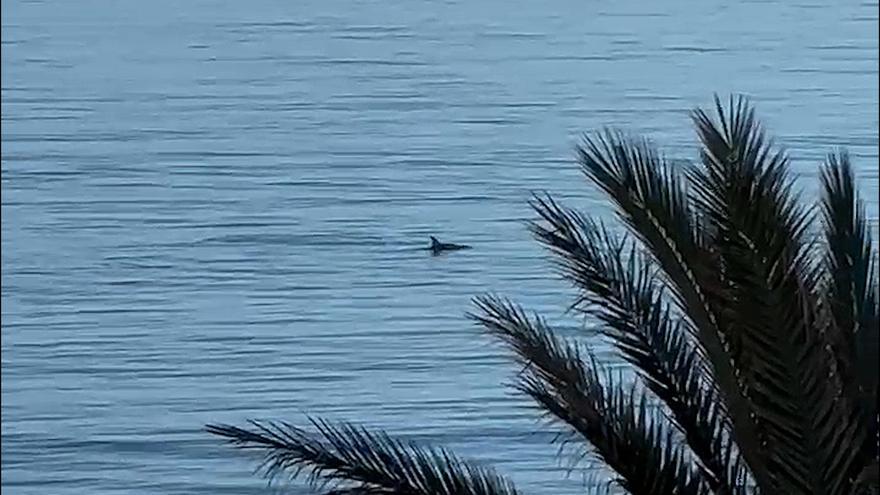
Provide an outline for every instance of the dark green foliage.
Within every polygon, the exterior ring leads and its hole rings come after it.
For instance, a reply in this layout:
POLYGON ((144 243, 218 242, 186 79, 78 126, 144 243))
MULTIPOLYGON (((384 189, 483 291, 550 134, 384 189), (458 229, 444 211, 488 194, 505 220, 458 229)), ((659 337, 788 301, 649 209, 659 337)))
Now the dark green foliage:
POLYGON ((583 292, 576 307, 606 323, 600 329, 619 349, 623 358, 635 366, 648 388, 669 407, 671 421, 686 437, 687 442, 699 460, 699 465, 708 484, 715 493, 741 493, 741 472, 727 436, 728 426, 714 390, 707 387, 700 356, 696 347, 690 343, 679 319, 664 302, 662 288, 652 281, 655 273, 634 245, 612 235, 607 230, 573 211, 562 208, 549 199, 536 199, 534 206, 545 222, 532 225, 538 239, 556 253, 563 273, 583 292))
MULTIPOLYGON (((839 494, 878 493, 878 339, 880 320, 877 257, 847 154, 831 155, 821 171, 822 197, 818 210, 805 207, 798 199, 786 154, 771 144, 745 100, 732 98, 726 106, 716 98, 716 116, 696 109, 693 119, 702 148, 697 166, 672 165, 647 141, 609 130, 586 138, 576 152, 585 176, 608 196, 629 233, 618 233, 544 196, 531 202, 539 218, 530 226, 537 240, 551 251, 560 273, 578 290, 572 308, 589 316, 638 376, 634 384, 608 372, 594 359, 589 342, 562 339, 537 315, 530 317, 518 306, 497 296, 478 297, 472 318, 509 349, 523 368, 514 385, 565 432, 565 443, 579 445, 608 468, 609 483, 631 494, 839 494)), ((253 423, 251 429, 212 425, 208 431, 264 453, 267 475, 307 473, 306 479, 327 493, 440 494, 513 494, 515 488, 497 475, 438 450, 407 444, 345 424, 336 426, 317 421, 315 434, 287 425, 253 423)))
POLYGON ((370 494, 455 495, 516 495, 517 491, 510 483, 489 469, 476 467, 457 458, 446 450, 425 447, 392 439, 383 433, 376 433, 348 424, 333 424, 320 420, 312 420, 318 434, 314 435, 287 423, 263 423, 252 421, 250 430, 228 425, 208 425, 207 432, 226 438, 239 447, 258 450, 264 454, 262 471, 271 478, 285 475, 293 477, 303 474, 312 486, 329 494, 364 495, 370 494))
POLYGON ((700 480, 684 460, 683 449, 664 422, 650 411, 644 395, 621 384, 603 371, 591 354, 583 357, 576 344, 559 340, 540 318, 529 319, 517 306, 497 298, 485 297, 476 301, 481 313, 474 316, 489 332, 508 344, 525 368, 517 383, 517 388, 529 396, 545 411, 564 424, 594 448, 596 456, 618 473, 617 482, 631 494, 667 493, 690 494, 705 493, 700 480))

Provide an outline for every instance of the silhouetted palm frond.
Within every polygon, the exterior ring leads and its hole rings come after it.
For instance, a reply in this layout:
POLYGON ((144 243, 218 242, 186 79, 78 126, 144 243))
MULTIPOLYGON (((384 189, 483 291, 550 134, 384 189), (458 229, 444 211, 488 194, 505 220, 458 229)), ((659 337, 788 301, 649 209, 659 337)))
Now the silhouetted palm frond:
POLYGON ((489 469, 468 463, 441 449, 425 447, 396 440, 381 432, 373 432, 347 423, 333 424, 323 420, 312 420, 317 432, 311 433, 286 423, 251 421, 251 429, 246 429, 228 425, 210 425, 206 428, 208 432, 225 438, 240 448, 260 451, 263 457, 262 471, 272 479, 285 475, 293 478, 303 473, 313 486, 329 494, 348 495, 395 494, 420 495, 514 495, 518 493, 512 484, 489 469))
POLYGON ((711 225, 723 283, 713 295, 715 305, 721 309, 721 330, 729 345, 729 352, 747 397, 762 445, 775 445, 763 464, 750 465, 753 471, 770 478, 770 488, 787 493, 840 493, 844 486, 835 454, 849 434, 848 421, 840 412, 837 386, 828 377, 832 371, 818 316, 818 273, 805 233, 813 217, 797 201, 784 152, 775 150, 754 117, 754 111, 741 99, 731 101, 727 112, 716 98, 717 120, 698 110, 694 117, 703 147, 703 169, 692 175, 697 205, 711 225))
MULTIPOLYGON (((823 196, 822 209, 827 251, 823 260, 826 271, 830 276, 824 302, 830 306, 835 330, 846 349, 845 355, 855 356, 861 352, 863 357, 877 356, 878 318, 877 261, 872 246, 863 206, 855 190, 855 179, 848 155, 841 153, 836 155, 830 155, 822 173, 823 196)), ((876 391, 878 375, 876 367, 864 358, 858 362, 844 363, 844 373, 848 382, 857 384, 867 392, 876 391)))
POLYGON ((731 411, 734 437, 749 465, 762 465, 765 461, 757 429, 751 417, 751 409, 737 378, 738 372, 729 358, 729 345, 724 339, 717 307, 711 305, 710 296, 721 285, 715 265, 717 256, 707 238, 711 233, 705 222, 694 209, 685 182, 675 172, 672 165, 662 157, 647 140, 630 138, 620 132, 607 131, 587 137, 577 151, 578 159, 587 178, 605 192, 616 207, 618 213, 634 234, 639 237, 668 280, 677 300, 699 338, 702 348, 711 366, 713 381, 720 393, 725 408, 731 411))
POLYGON ((648 406, 643 395, 622 385, 608 374, 600 378, 602 368, 588 352, 585 356, 576 344, 560 340, 539 316, 531 319, 517 306, 499 298, 483 297, 475 300, 480 312, 472 315, 489 333, 499 338, 511 348, 524 368, 516 387, 529 396, 546 412, 564 424, 593 447, 595 455, 616 473, 615 482, 632 494, 677 493, 706 493, 706 479, 688 465, 681 445, 648 406))
MULTIPOLYGON (((866 429, 861 435, 864 444, 851 447, 851 469, 857 469, 878 456, 878 380, 877 357, 880 352, 878 345, 880 326, 878 319, 877 254, 873 251, 863 205, 856 192, 855 179, 848 155, 843 152, 829 156, 822 173, 822 209, 826 251, 823 260, 826 277, 826 291, 821 296, 832 317, 828 332, 835 362, 848 398, 854 404, 854 424, 866 429)), ((851 472, 849 476, 857 476, 859 472, 851 472)))
POLYGON ((655 270, 632 243, 611 234, 603 227, 573 211, 560 206, 549 197, 535 199, 533 206, 544 222, 533 224, 532 229, 538 239, 555 254, 565 276, 580 289, 579 308, 605 323, 598 329, 611 339, 626 360, 635 366, 648 386, 668 407, 673 422, 685 436, 688 444, 698 458, 708 483, 714 493, 743 493, 745 475, 729 440, 727 417, 706 377, 702 375, 701 357, 665 301, 662 288, 653 278, 655 270))

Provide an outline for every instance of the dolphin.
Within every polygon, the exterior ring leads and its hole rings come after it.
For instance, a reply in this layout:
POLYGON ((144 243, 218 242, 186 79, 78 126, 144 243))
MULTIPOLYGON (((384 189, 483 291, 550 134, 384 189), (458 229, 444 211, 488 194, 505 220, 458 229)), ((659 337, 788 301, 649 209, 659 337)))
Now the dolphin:
POLYGON ((431 244, 429 248, 434 255, 439 254, 443 252, 467 249, 471 249, 471 246, 458 244, 440 242, 435 236, 430 236, 431 244))

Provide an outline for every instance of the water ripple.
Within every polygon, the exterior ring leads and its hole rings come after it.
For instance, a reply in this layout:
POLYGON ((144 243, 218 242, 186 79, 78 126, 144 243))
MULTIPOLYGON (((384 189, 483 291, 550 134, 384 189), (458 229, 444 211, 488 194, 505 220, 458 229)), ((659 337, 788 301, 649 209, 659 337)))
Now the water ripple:
POLYGON ((650 134, 673 158, 694 157, 695 143, 686 112, 710 101, 711 91, 750 93, 790 154, 811 195, 816 164, 830 148, 845 146, 853 153, 871 217, 877 218, 877 3, 669 2, 649 8, 635 0, 585 7, 430 1, 414 9, 392 2, 245 2, 218 7, 211 2, 50 2, 17 0, 2 3, 2 486, 16 493, 266 493, 264 482, 252 476, 253 459, 233 452, 199 430, 205 422, 239 422, 251 417, 304 421, 306 413, 360 421, 408 438, 447 445, 463 455, 494 464, 530 493, 582 493, 588 460, 566 478, 566 462, 556 460, 553 435, 525 400, 504 387, 517 367, 464 316, 475 294, 499 291, 546 315, 562 334, 590 339, 603 357, 612 358, 588 323, 564 316, 571 296, 525 228, 531 191, 546 190, 595 215, 608 215, 608 206, 584 181, 571 159, 581 133, 607 125, 650 134), (473 245, 474 250, 433 258, 425 248, 430 235, 473 245))

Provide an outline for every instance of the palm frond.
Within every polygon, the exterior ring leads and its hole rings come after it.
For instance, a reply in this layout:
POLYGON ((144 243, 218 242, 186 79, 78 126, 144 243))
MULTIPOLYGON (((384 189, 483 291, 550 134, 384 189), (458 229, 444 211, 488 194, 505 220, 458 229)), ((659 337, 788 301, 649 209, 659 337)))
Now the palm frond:
POLYGON ((373 432, 348 423, 333 424, 320 419, 312 421, 316 431, 311 433, 286 423, 250 421, 251 429, 227 425, 209 425, 205 428, 209 433, 223 437, 240 448, 259 451, 263 455, 262 472, 271 479, 286 475, 290 477, 303 476, 315 488, 331 494, 369 495, 373 494, 442 495, 514 495, 518 493, 512 483, 494 473, 491 469, 480 467, 462 460, 442 449, 424 447, 394 439, 382 432, 373 432))
MULTIPOLYGON (((713 377, 733 424, 733 436, 749 467, 763 466, 766 461, 749 403, 738 379, 739 371, 729 357, 730 343, 725 341, 720 322, 719 309, 711 304, 710 297, 720 284, 716 267, 717 255, 705 237, 712 232, 709 225, 691 205, 687 188, 675 174, 671 165, 659 155, 647 141, 631 139, 619 132, 608 131, 587 138, 578 149, 578 158, 585 175, 605 192, 615 205, 621 218, 642 241, 669 281, 683 312, 688 318, 710 363, 713 377)), ((769 481, 760 469, 751 469, 759 483, 769 487, 769 481)))
POLYGON ((684 450, 661 419, 653 413, 642 394, 627 389, 608 374, 600 379, 601 367, 589 353, 585 357, 575 344, 559 339, 541 318, 529 319, 520 308, 504 300, 492 297, 483 297, 475 301, 481 313, 471 315, 490 333, 506 343, 525 367, 516 387, 533 399, 546 413, 564 424, 593 447, 593 453, 617 474, 613 481, 632 494, 652 494, 667 493, 688 494, 705 493, 707 485, 702 473, 691 468, 684 455, 684 450))
POLYGON ((880 462, 876 458, 864 467, 857 477, 853 485, 853 495, 875 495, 880 494, 880 462))
POLYGON ((852 445, 851 470, 857 470, 878 456, 878 384, 877 359, 880 354, 878 310, 877 263, 862 203, 856 192, 854 173, 848 156, 845 152, 829 155, 821 176, 823 191, 821 209, 822 210, 826 252, 823 261, 827 282, 823 300, 831 315, 830 335, 835 362, 848 397, 857 410, 857 424, 863 427, 854 442, 861 443, 861 448, 852 445))
POLYGON ((762 444, 775 446, 764 466, 750 465, 753 471, 770 478, 770 488, 787 493, 846 493, 845 479, 841 478, 839 449, 852 435, 851 413, 841 408, 833 381, 829 379, 830 365, 818 319, 817 274, 805 235, 811 219, 809 211, 801 207, 792 191, 793 182, 788 171, 788 160, 784 153, 773 148, 744 99, 731 100, 727 113, 716 97, 717 122, 700 109, 693 115, 703 147, 703 169, 691 175, 698 207, 712 225, 723 283, 712 296, 723 309, 721 326, 753 412, 762 444))
POLYGON ((877 388, 876 358, 878 354, 878 322, 876 261, 863 205, 856 193, 854 174, 848 155, 843 153, 829 156, 821 176, 823 188, 822 209, 827 250, 824 259, 826 273, 830 275, 826 298, 834 321, 834 326, 844 348, 841 356, 853 362, 844 362, 845 378, 869 393, 877 388), (857 355, 861 352, 873 359, 861 361, 857 355))
POLYGON ((579 307, 606 324, 598 328, 620 349, 624 359, 635 366, 651 391, 666 404, 673 419, 695 455, 713 493, 744 493, 745 472, 730 467, 740 467, 737 454, 733 452, 729 436, 727 416, 702 372, 701 357, 664 301, 662 289, 654 281, 652 266, 625 238, 614 237, 603 227, 573 211, 559 206, 550 198, 535 198, 533 206, 545 223, 531 225, 536 237, 555 254, 564 274, 581 292, 579 307))

